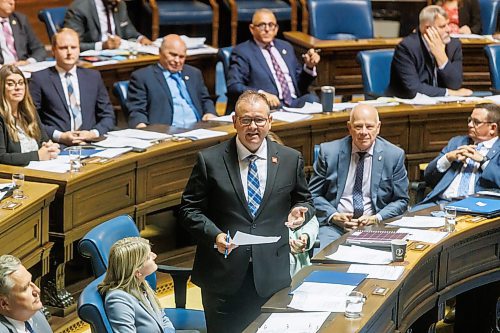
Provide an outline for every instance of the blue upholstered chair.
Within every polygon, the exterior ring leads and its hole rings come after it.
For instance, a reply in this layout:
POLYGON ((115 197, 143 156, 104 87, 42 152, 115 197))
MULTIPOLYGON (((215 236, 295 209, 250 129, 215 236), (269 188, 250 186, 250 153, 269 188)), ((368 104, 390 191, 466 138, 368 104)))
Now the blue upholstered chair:
MULTIPOLYGON (((373 22, 371 4, 371 0, 307 0, 307 7, 308 13, 304 14, 309 16, 309 34, 317 38, 325 40, 367 39, 373 38, 373 22)), ((303 8, 305 8, 305 0, 302 0, 303 8)))
POLYGON ((128 117, 128 111, 126 103, 127 101, 127 93, 128 89, 129 81, 118 81, 113 84, 113 93, 118 99, 119 100, 122 111, 125 116, 126 120, 128 117))
MULTIPOLYGON (((90 258, 94 275, 96 278, 102 275, 106 272, 111 246, 117 241, 126 237, 135 237, 139 236, 139 231, 131 217, 127 215, 123 215, 112 219, 97 226, 85 235, 79 242, 79 250, 82 256, 90 258)), ((177 329, 194 329, 202 332, 206 332, 206 324, 203 311, 187 309, 185 310, 187 282, 192 269, 162 265, 158 265, 158 271, 171 274, 174 283, 176 308, 166 308, 165 312, 177 329)), ((153 289, 156 289, 156 274, 151 274, 146 279, 153 289)))
POLYGON ((497 45, 489 45, 485 46, 485 51, 489 62, 490 76, 492 83, 492 89, 496 94, 500 93, 500 45, 496 44, 497 45))
POLYGON ((152 24, 152 36, 153 40, 159 37, 160 26, 170 26, 211 24, 212 28, 212 45, 217 47, 218 43, 219 13, 219 7, 216 0, 142 0, 145 11, 151 16, 152 24))
POLYGON ((391 64, 394 54, 394 49, 381 49, 379 50, 370 50, 358 52, 357 59, 360 64, 361 68, 362 77, 365 99, 370 99, 377 98, 383 95, 389 84, 390 78, 391 64))
POLYGON ((290 0, 286 1, 280 0, 223 0, 224 5, 228 8, 231 14, 231 45, 235 46, 237 42, 237 34, 238 22, 245 22, 250 23, 253 15, 256 10, 262 8, 267 8, 273 11, 276 17, 277 21, 291 21, 291 31, 297 31, 297 7, 296 0, 290 0))
POLYGON ((500 0, 479 0, 480 8, 480 14, 482 25, 482 33, 485 35, 489 35, 494 34, 497 26, 497 20, 500 3, 500 0))
MULTIPOLYGON (((217 72, 217 78, 216 85, 217 95, 220 96, 227 97, 227 83, 229 67, 230 58, 232 50, 231 46, 227 47, 221 48, 218 51, 217 58, 221 65, 223 74, 217 72)), ((229 98, 226 98, 226 115, 228 111, 230 112, 233 111, 229 109, 233 108, 229 104, 229 98)))
POLYGON ((91 331, 94 333, 113 333, 112 329, 107 317, 104 306, 102 297, 97 289, 98 284, 104 279, 104 275, 96 279, 86 286, 80 295, 78 302, 78 306, 77 311, 80 318, 91 326, 91 331))
POLYGON ((45 24, 46 30, 50 41, 55 33, 63 26, 64 20, 65 15, 68 7, 55 7, 53 8, 49 8, 43 9, 39 11, 38 16, 39 20, 45 24))

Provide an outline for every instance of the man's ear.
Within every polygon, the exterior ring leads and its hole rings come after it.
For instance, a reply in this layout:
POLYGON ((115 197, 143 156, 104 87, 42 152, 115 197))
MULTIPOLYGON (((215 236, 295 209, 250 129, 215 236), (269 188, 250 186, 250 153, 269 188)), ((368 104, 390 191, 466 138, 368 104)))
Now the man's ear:
POLYGON ((9 303, 7 297, 3 296, 0 296, 0 309, 3 310, 8 310, 9 308, 9 303))

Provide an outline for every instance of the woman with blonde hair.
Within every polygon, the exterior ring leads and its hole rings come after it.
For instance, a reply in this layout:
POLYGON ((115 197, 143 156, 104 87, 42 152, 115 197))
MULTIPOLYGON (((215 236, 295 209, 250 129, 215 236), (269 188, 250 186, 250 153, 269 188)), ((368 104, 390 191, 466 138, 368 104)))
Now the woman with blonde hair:
POLYGON ((56 158, 59 153, 59 145, 50 141, 43 129, 29 91, 26 79, 21 71, 15 65, 6 65, 1 67, 0 72, 0 163, 12 165, 27 165, 30 161, 47 160, 56 158))
POLYGON ((157 270, 157 266, 155 262, 156 254, 152 251, 148 240, 140 237, 129 237, 118 241, 111 247, 107 272, 103 281, 98 287, 99 292, 105 297, 105 307, 108 318, 114 332, 125 333, 133 332, 138 333, 174 333, 175 329, 163 310, 157 297, 145 278, 157 270))

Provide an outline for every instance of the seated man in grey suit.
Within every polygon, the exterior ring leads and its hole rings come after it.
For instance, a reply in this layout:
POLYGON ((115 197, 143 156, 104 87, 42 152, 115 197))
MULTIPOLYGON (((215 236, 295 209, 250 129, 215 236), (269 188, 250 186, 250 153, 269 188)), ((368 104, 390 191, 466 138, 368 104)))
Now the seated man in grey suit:
POLYGON ((184 64, 186 59, 186 45, 178 35, 172 34, 164 37, 160 50, 159 63, 138 70, 132 73, 127 94, 127 107, 129 111, 129 128, 140 128, 150 124, 165 124, 184 128, 188 127, 201 120, 205 121, 216 117, 214 104, 204 83, 201 71, 191 66, 184 64))
POLYGON ((314 174, 311 179, 309 186, 317 212, 317 216, 320 223, 319 239, 323 248, 346 232, 362 226, 370 225, 389 218, 400 215, 406 211, 408 202, 408 179, 404 163, 405 159, 404 151, 382 138, 378 136, 381 125, 377 110, 372 106, 364 104, 359 104, 351 112, 347 125, 350 135, 345 138, 321 144, 319 156, 314 165, 314 174))
POLYGON ((0 333, 35 332, 41 332, 45 333, 52 332, 52 330, 44 315, 40 310, 43 306, 40 299, 40 290, 31 280, 32 276, 22 264, 19 259, 11 255, 2 255, 0 258, 0 333))
POLYGON ((468 135, 452 137, 441 152, 426 168, 424 176, 427 184, 435 187, 418 206, 413 207, 413 211, 423 209, 441 203, 446 203, 455 198, 469 195, 481 190, 496 189, 500 188, 500 143, 498 139, 500 119, 500 106, 492 103, 477 104, 468 120, 468 135))
POLYGON ((46 52, 44 46, 39 40, 30 25, 26 16, 20 13, 15 12, 15 0, 0 0, 0 21, 1 25, 0 36, 0 64, 13 64, 17 66, 24 65, 44 60, 46 56, 46 52))
POLYGON ((152 42, 137 31, 128 17, 126 3, 121 0, 75 0, 68 9, 64 22, 65 27, 71 28, 77 32, 80 37, 81 49, 83 51, 91 49, 99 50, 106 49, 116 49, 120 47, 122 39, 137 39, 138 42, 144 45, 148 45, 152 42))

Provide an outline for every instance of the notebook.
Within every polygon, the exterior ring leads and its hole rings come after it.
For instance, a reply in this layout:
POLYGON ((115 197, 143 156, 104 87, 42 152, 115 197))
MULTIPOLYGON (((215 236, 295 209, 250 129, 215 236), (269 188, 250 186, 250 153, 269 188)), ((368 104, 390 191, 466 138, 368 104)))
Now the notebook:
POLYGON ((445 207, 451 207, 455 208, 459 212, 463 212, 468 214, 477 215, 482 215, 488 217, 494 217, 500 215, 500 199, 498 199, 487 197, 469 197, 449 204, 445 207))
POLYGON ((407 233, 399 233, 395 231, 356 231, 349 235, 346 240, 346 244, 353 244, 365 246, 384 247, 390 248, 391 241, 397 239, 406 239, 408 235, 407 233))

